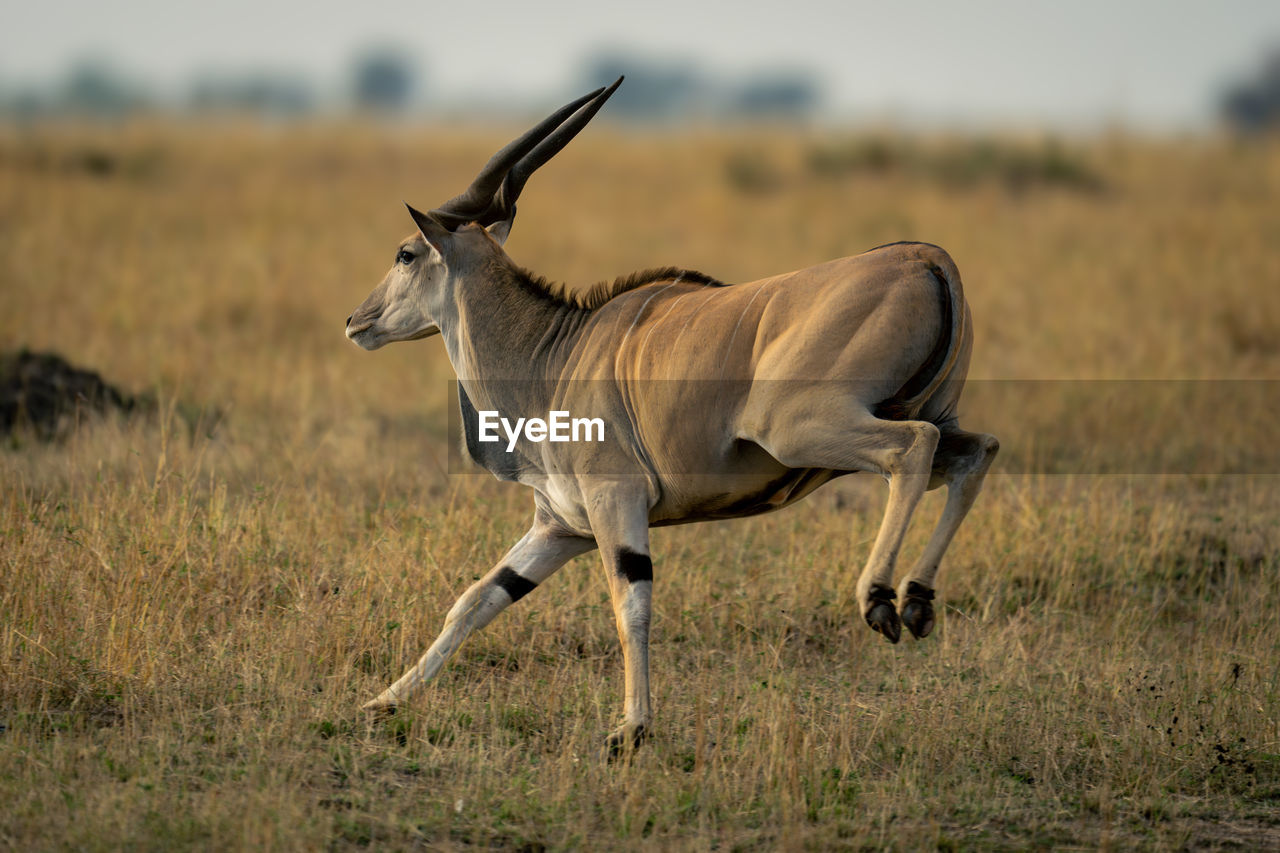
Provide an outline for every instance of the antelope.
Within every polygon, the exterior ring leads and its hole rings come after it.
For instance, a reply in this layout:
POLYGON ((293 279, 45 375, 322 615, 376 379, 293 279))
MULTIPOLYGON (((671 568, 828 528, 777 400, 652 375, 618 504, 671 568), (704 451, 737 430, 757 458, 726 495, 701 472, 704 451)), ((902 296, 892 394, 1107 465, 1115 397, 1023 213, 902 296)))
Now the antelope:
POLYGON ((523 537, 451 606, 439 635, 418 662, 363 709, 390 712, 436 675, 466 637, 532 591, 572 558, 598 549, 603 562, 624 657, 624 722, 605 739, 611 756, 631 751, 652 731, 648 649, 653 581, 649 529, 658 526, 748 516, 789 506, 834 477, 857 471, 878 473, 889 482, 886 512, 856 586, 856 603, 870 628, 897 644, 903 625, 919 640, 935 627, 934 583, 945 551, 980 490, 999 445, 993 436, 961 430, 956 413, 972 347, 971 319, 957 268, 945 250, 926 243, 900 243, 753 282, 728 286, 702 273, 670 267, 642 272, 582 291, 546 281, 518 266, 503 250, 526 179, 581 131, 623 80, 569 103, 495 154, 466 191, 426 214, 408 207, 417 230, 399 244, 391 270, 347 320, 346 337, 366 350, 440 334, 455 373, 468 455, 498 478, 534 489, 533 523, 523 537), (602 419, 608 441, 584 442, 480 441, 479 415, 567 412, 602 419), (947 486, 944 510, 922 554, 895 591, 894 570, 904 533, 925 490, 947 486))

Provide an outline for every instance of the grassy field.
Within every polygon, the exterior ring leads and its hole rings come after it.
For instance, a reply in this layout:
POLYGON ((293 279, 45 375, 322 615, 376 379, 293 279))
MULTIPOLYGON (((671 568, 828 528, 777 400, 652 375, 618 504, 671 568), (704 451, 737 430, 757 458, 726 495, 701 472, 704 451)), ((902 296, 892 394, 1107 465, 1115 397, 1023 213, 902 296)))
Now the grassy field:
MULTIPOLYGON (((0 847, 17 849, 328 848, 707 849, 1280 848, 1280 480, 1272 418, 1280 369, 1280 145, 1104 138, 1083 142, 729 134, 627 136, 595 126, 529 183, 508 252, 551 278, 585 283, 668 262, 737 282, 904 239, 943 244, 959 262, 977 324, 968 427, 997 433, 1006 449, 940 574, 940 624, 929 640, 889 646, 856 616, 851 597, 886 495, 882 483, 848 479, 770 517, 655 532, 654 682, 657 735, 629 765, 605 764, 599 747, 621 708, 621 662, 604 580, 595 558, 580 558, 470 642, 423 697, 389 720, 367 721, 356 711, 424 650, 452 600, 527 528, 531 494, 481 475, 449 473, 446 434, 451 373, 438 340, 363 353, 342 338, 342 321, 382 276, 410 223, 399 201, 430 207, 461 189, 507 132, 133 126, 0 132, 0 341, 61 354, 156 402, 150 415, 88 423, 53 445, 17 433, 0 450, 0 847), (1085 417, 1061 394, 1042 404, 979 404, 990 380, 1054 380, 1087 395, 1094 385, 1135 389, 1085 417), (1061 447, 1107 447, 1118 434, 1176 448, 1106 476, 1061 447), (1179 406, 1176 390, 1228 379, 1238 402, 1204 416, 1179 406), (1243 460, 1247 475, 1192 464, 1200 458, 1243 460), (1175 399, 1148 404, 1150 388, 1174 388, 1175 399)), ((923 502, 905 559, 921 546, 942 502, 935 492, 923 502)))

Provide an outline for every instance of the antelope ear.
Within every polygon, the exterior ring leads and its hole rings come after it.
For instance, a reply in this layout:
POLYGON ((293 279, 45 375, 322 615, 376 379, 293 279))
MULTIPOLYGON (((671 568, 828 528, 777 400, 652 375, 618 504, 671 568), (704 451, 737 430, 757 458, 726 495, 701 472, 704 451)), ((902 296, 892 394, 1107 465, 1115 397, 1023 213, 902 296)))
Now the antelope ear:
POLYGON ((509 235, 514 219, 514 208, 511 215, 486 227, 487 232, 500 246, 504 245, 509 235))
POLYGON ((453 235, 445 226, 429 215, 421 212, 406 203, 405 205, 414 221, 419 231, 430 245, 443 256, 445 246, 451 239, 453 235))

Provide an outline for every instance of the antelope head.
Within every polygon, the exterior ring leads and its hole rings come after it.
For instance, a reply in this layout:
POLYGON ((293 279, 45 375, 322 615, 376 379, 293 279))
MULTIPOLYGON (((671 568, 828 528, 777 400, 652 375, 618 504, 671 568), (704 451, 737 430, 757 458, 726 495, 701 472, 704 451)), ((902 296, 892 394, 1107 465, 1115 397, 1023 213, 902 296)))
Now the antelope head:
POLYGON ((515 216, 517 198, 531 174, 561 150, 594 116, 621 83, 621 77, 608 87, 596 90, 568 104, 493 155, 466 191, 426 214, 407 206, 418 230, 400 242, 390 271, 346 321, 346 337, 368 351, 390 343, 425 338, 440 332, 440 321, 450 318, 457 291, 470 275, 486 268, 495 253, 500 255, 515 216))

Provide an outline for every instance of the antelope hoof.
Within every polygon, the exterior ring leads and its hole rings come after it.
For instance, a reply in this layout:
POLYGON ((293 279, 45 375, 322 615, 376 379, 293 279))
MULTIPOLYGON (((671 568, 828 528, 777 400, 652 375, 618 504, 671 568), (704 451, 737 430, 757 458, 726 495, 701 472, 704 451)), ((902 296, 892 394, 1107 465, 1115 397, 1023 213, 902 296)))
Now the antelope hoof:
POLYGON ((935 623, 935 617, 932 602, 934 595, 934 591, 914 582, 909 582, 907 586, 904 607, 901 615, 902 621, 916 639, 923 639, 931 633, 935 623))
POLYGON ((648 732, 644 724, 625 724, 607 737, 605 743, 607 758, 610 762, 621 759, 628 758, 637 750, 648 736, 648 732))
POLYGON ((901 635, 901 624, 893 602, 897 594, 890 588, 878 586, 873 586, 869 595, 870 605, 865 614, 866 623, 874 630, 880 633, 892 643, 896 644, 899 640, 901 635))

